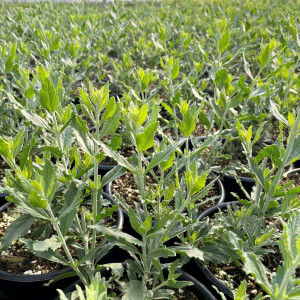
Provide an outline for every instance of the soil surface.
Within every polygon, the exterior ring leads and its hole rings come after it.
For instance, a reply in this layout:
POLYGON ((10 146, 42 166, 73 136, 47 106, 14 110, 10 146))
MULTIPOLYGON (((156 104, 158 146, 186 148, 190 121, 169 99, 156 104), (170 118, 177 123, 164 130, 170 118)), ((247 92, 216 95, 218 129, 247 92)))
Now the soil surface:
MULTIPOLYGON (((6 272, 16 274, 33 275, 37 275, 44 274, 65 268, 63 265, 46 260, 42 258, 36 256, 28 250, 22 242, 18 240, 11 245, 6 251, 1 251, 0 264, 0 269, 6 272)), ((7 228, 10 224, 12 222, 22 214, 17 212, 10 210, 9 211, 2 213, 0 224, 0 241, 3 237, 7 228)), ((38 224, 33 224, 31 230, 33 230, 38 224)), ((25 237, 29 237, 30 233, 25 237)))
MULTIPOLYGON (((133 174, 127 171, 125 174, 112 182, 112 195, 117 194, 127 202, 130 206, 134 208, 134 202, 136 202, 140 203, 139 198, 140 194, 136 184, 134 178, 133 174)), ((150 184, 151 186, 152 184, 155 189, 157 185, 152 177, 148 175, 146 175, 146 191, 148 191, 150 184)))
MULTIPOLYGON (((274 130, 273 131, 272 133, 271 131, 271 137, 273 141, 276 141, 277 140, 280 133, 280 131, 279 126, 276 126, 274 130)), ((289 135, 289 131, 288 128, 284 127, 283 128, 283 143, 285 144, 287 143, 287 139, 289 135)))
POLYGON ((175 291, 175 300, 181 300, 179 299, 186 300, 197 300, 197 299, 199 300, 197 296, 196 296, 192 293, 186 289, 180 289, 175 291))

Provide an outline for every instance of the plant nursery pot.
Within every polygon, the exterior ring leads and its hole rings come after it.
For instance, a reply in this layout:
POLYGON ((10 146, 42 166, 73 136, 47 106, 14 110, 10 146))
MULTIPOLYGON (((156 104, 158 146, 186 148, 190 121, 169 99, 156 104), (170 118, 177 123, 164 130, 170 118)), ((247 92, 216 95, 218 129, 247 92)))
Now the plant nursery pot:
MULTIPOLYGON (((211 273, 209 269, 201 264, 199 260, 192 258, 188 264, 184 266, 184 270, 188 270, 196 279, 201 280, 210 291, 214 294, 217 299, 221 299, 214 289, 213 286, 217 287, 219 291, 223 292, 228 300, 233 300, 233 294, 230 289, 226 286, 211 273)), ((232 202, 228 202, 216 205, 208 209, 199 215, 198 219, 200 222, 203 218, 212 216, 220 210, 224 210, 227 206, 235 204, 239 206, 243 205, 239 202, 236 201, 232 202)))
MULTIPOLYGON (((54 283, 47 287, 45 284, 61 275, 72 272, 74 272, 69 267, 65 269, 39 275, 24 275, 5 272, 0 270, 0 300, 12 300, 16 299, 29 300, 53 300, 57 293, 56 289, 64 289, 74 281, 74 277, 65 278, 54 283)), ((118 229, 122 229, 124 220, 121 208, 116 211, 117 225, 118 229)), ((103 263, 108 263, 113 257, 113 248, 112 251, 99 262, 103 263)), ((13 205, 12 201, 7 203, 0 207, 0 215, 9 207, 13 205)), ((109 200, 114 205, 119 205, 105 193, 103 193, 103 197, 109 200)))
MULTIPOLYGON (((232 193, 236 193, 240 198, 244 198, 245 196, 242 190, 239 185, 236 181, 235 177, 232 175, 224 173, 225 174, 217 173, 216 171, 216 174, 221 175, 221 180, 224 186, 225 190, 225 202, 237 201, 236 200, 236 199, 232 194, 232 193)), ((245 190, 249 193, 251 193, 252 189, 253 188, 255 184, 255 180, 253 178, 240 176, 239 178, 245 190)))
POLYGON ((294 167, 298 169, 299 167, 300 169, 300 160, 298 160, 294 162, 294 167))
POLYGON ((101 175, 102 177, 111 170, 115 167, 117 166, 115 165, 98 165, 98 175, 101 175))
POLYGON ((8 194, 2 193, 0 193, 0 207, 6 203, 7 203, 6 196, 8 196, 8 194))
MULTIPOLYGON (((206 286, 189 274, 181 270, 177 270, 176 273, 182 273, 178 280, 186 281, 190 281, 194 284, 185 288, 189 291, 200 300, 216 300, 216 299, 212 293, 206 288, 206 286)), ((78 281, 74 282, 64 290, 64 294, 71 293, 76 289, 76 285, 80 285, 82 288, 83 286, 80 280, 76 280, 78 281)), ((106 278, 106 281, 109 277, 109 270, 108 272, 105 268, 100 271, 101 272, 101 276, 106 278)), ((53 300, 59 300, 59 296, 58 296, 53 300)), ((122 263, 123 267, 127 263, 122 263)), ((145 299, 140 299, 143 300, 145 299)))

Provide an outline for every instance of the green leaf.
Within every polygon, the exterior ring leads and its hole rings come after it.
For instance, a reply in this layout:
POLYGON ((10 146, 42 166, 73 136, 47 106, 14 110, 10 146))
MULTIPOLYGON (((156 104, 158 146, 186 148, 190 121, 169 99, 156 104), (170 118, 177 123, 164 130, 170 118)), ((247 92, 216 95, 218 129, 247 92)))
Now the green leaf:
POLYGON ((161 165, 163 171, 167 170, 167 169, 172 167, 173 165, 173 164, 175 157, 175 152, 173 152, 169 159, 166 161, 162 161, 160 165, 161 165))
POLYGON ((178 281, 174 283, 168 283, 167 286, 171 288, 178 289, 184 288, 184 287, 193 285, 193 283, 188 281, 178 281))
POLYGON ((24 236, 30 229, 34 219, 33 217, 27 214, 24 214, 19 217, 11 223, 7 229, 3 238, 1 242, 1 250, 7 250, 11 244, 11 243, 15 241, 19 238, 24 236))
POLYGON ((266 157, 270 158, 273 163, 278 167, 279 167, 281 162, 280 157, 280 153, 278 147, 275 145, 270 145, 268 146, 267 146, 261 150, 259 152, 257 156, 255 157, 254 162, 257 164, 263 159, 266 157))
POLYGON ((183 139, 171 145, 170 145, 164 150, 155 154, 152 158, 149 164, 146 169, 146 173, 147 173, 162 162, 164 161, 168 161, 172 156, 175 150, 185 142, 185 139, 183 139))
POLYGON ((298 159, 299 156, 300 158, 300 135, 298 135, 293 142, 293 144, 288 157, 287 162, 289 164, 290 164, 298 159))
POLYGON ((248 129, 246 135, 246 141, 248 144, 251 140, 252 136, 252 124, 248 129))
POLYGON ((126 170, 127 169, 122 166, 118 165, 104 175, 101 180, 102 187, 103 186, 104 186, 125 174, 126 170))
POLYGON ((11 56, 9 56, 6 61, 5 66, 5 73, 6 73, 12 70, 14 65, 13 61, 13 57, 11 56))
POLYGON ((151 251, 148 255, 148 257, 155 258, 163 258, 161 257, 165 258, 172 257, 176 256, 176 252, 173 250, 169 249, 165 247, 166 248, 157 249, 152 252, 151 251))
POLYGON ((115 151, 114 151, 108 147, 103 143, 102 142, 98 142, 98 143, 101 147, 105 155, 106 155, 114 159, 119 165, 124 167, 131 172, 135 174, 137 174, 137 172, 134 166, 129 163, 128 161, 115 151))
POLYGON ((57 36, 53 41, 50 48, 51 51, 56 50, 60 48, 61 44, 59 41, 60 40, 60 36, 57 36))
POLYGON ((109 83, 107 83, 99 90, 94 90, 92 86, 90 86, 90 97, 96 109, 96 111, 101 112, 105 107, 108 101, 109 95, 109 83))
POLYGON ((41 195, 37 195, 39 194, 35 191, 37 190, 32 190, 30 195, 29 197, 29 201, 30 203, 33 207, 42 208, 44 209, 47 208, 47 201, 43 199, 42 199, 41 195))
POLYGON ((147 288, 143 283, 142 281, 134 280, 130 280, 126 285, 126 287, 124 291, 123 290, 124 294, 121 300, 137 300, 146 299, 147 293, 147 288))
POLYGON ((32 148, 30 144, 28 145, 27 146, 23 148, 23 150, 20 155, 20 166, 21 170, 23 170, 25 165, 26 165, 27 160, 29 155, 29 153, 31 149, 32 148))
POLYGON ((118 241, 118 239, 122 240, 122 239, 132 244, 134 244, 138 246, 143 246, 143 244, 141 241, 134 237, 119 230, 114 230, 110 228, 106 228, 105 226, 99 225, 91 225, 93 226, 89 226, 89 228, 95 229, 101 232, 109 238, 110 237, 115 237, 118 241))
POLYGON ((247 287, 247 283, 244 279, 239 286, 234 296, 234 299, 237 300, 246 300, 248 297, 247 293, 246 295, 247 287))
POLYGON ((73 126, 72 126, 74 130, 75 136, 77 140, 79 145, 85 153, 90 154, 88 155, 94 156, 94 146, 93 142, 84 131, 81 130, 78 125, 74 122, 73 121, 73 126))
POLYGON ((230 34, 229 29, 226 29, 226 30, 222 36, 219 42, 219 49, 220 53, 223 53, 228 47, 230 43, 230 34))
POLYGON ((172 116, 173 114, 173 112, 170 106, 167 104, 163 102, 161 102, 161 104, 168 113, 172 116))
POLYGON ((18 134, 14 139, 12 147, 13 153, 13 157, 16 158, 16 157, 20 152, 23 146, 24 138, 24 132, 22 132, 18 134))
POLYGON ((105 112, 104 113, 102 117, 102 121, 104 121, 110 118, 114 115, 116 109, 116 105, 115 100, 113 97, 111 97, 108 102, 106 106, 105 112))
POLYGON ((11 149, 11 147, 9 143, 2 138, 0 136, 0 155, 1 155, 6 158, 10 160, 12 160, 11 149))
POLYGON ((219 98, 216 103, 219 105, 221 106, 219 107, 226 108, 227 104, 226 97, 224 93, 222 92, 221 91, 219 98))
POLYGON ((262 244, 267 241, 270 240, 273 235, 275 231, 275 229, 268 231, 259 237, 255 239, 255 245, 258 245, 263 246, 260 244, 262 244))
POLYGON ((192 195, 198 192, 204 188, 206 183, 207 173, 202 174, 199 178, 198 176, 198 178, 194 185, 193 186, 192 191, 192 195))
POLYGON ((43 83, 42 88, 39 95, 40 97, 40 102, 42 107, 53 113, 56 109, 58 105, 59 102, 58 95, 52 83, 49 78, 45 78, 44 82, 43 83))
POLYGON ((280 248, 285 265, 289 266, 295 263, 296 258, 299 253, 300 249, 300 211, 296 211, 292 216, 288 223, 282 222, 283 228, 284 228, 284 232, 281 237, 279 241, 279 248, 280 248))
POLYGON ((73 131, 72 127, 68 126, 62 133, 61 131, 61 138, 62 144, 62 148, 65 149, 71 145, 73 136, 73 131))
MULTIPOLYGON (((41 257, 47 260, 49 260, 57 263, 62 264, 66 266, 70 266, 66 259, 58 252, 49 248, 43 251, 35 251, 34 249, 34 245, 35 241, 22 239, 28 249, 32 252, 36 252, 35 254, 39 257, 41 257)), ((37 245, 36 248, 39 249, 39 245, 37 245)))
POLYGON ((300 285, 297 286, 290 291, 288 292, 288 296, 289 298, 287 299, 300 299, 300 285))
POLYGON ((133 230, 135 230, 138 234, 142 235, 143 233, 141 229, 140 230, 141 224, 137 218, 135 212, 132 208, 129 208, 128 212, 130 224, 133 230))
POLYGON ((225 69, 221 69, 216 73, 215 80, 214 79, 216 86, 224 86, 225 83, 228 82, 228 71, 225 69))
POLYGON ((184 116, 179 128, 180 128, 180 130, 184 135, 185 137, 189 137, 193 131, 194 131, 196 126, 195 121, 196 121, 194 117, 190 111, 187 111, 187 112, 184 116))
POLYGON ((269 43, 262 51, 259 56, 259 60, 261 67, 264 67, 268 61, 270 56, 270 48, 269 43))
POLYGON ((111 140, 109 146, 109 147, 114 151, 118 150, 121 146, 122 140, 121 136, 119 134, 115 134, 111 140))
POLYGON ((44 190, 44 194, 46 198, 50 201, 52 200, 50 196, 52 195, 50 194, 54 194, 55 190, 53 191, 57 182, 57 180, 54 168, 51 162, 47 159, 43 168, 42 173, 43 180, 44 184, 43 186, 44 190))
POLYGON ((203 261, 204 259, 204 252, 201 250, 195 247, 188 245, 177 246, 169 247, 169 249, 177 251, 175 252, 177 253, 186 255, 191 258, 195 258, 200 260, 203 261))
POLYGON ((145 104, 140 110, 138 117, 138 127, 140 127, 145 121, 147 116, 148 108, 148 104, 145 104))
POLYGON ((48 124, 43 118, 32 112, 29 112, 24 109, 21 109, 21 114, 29 121, 33 124, 39 127, 49 130, 51 130, 51 129, 48 124))
POLYGON ((168 289, 159 289, 155 291, 154 291, 153 295, 153 299, 175 299, 174 292, 175 294, 174 290, 168 289))
POLYGON ((136 136, 136 141, 137 147, 139 151, 145 151, 152 147, 154 144, 154 136, 157 130, 159 123, 160 122, 156 121, 145 128, 144 132, 136 136))
POLYGON ((275 103, 272 100, 270 103, 270 110, 276 118, 282 122, 287 126, 289 127, 289 122, 285 119, 283 115, 280 114, 277 108, 275 103))
POLYGON ((87 106, 91 111, 92 109, 92 105, 89 98, 88 94, 83 90, 80 88, 79 87, 79 91, 82 99, 86 107, 87 106))
POLYGON ((172 80, 177 78, 179 74, 179 59, 176 59, 173 67, 172 70, 171 74, 171 78, 172 80))
POLYGON ((120 115, 120 110, 119 105, 118 105, 112 117, 106 121, 103 125, 103 127, 100 133, 100 139, 108 135, 110 135, 114 133, 117 129, 119 125, 120 115))
POLYGON ((49 239, 46 239, 42 241, 33 241, 33 251, 38 252, 43 252, 48 250, 49 249, 55 251, 59 248, 61 247, 62 243, 57 236, 53 236, 49 239))
POLYGON ((198 116, 200 123, 204 125, 205 126, 209 127, 210 126, 210 122, 205 113, 204 112, 200 112, 199 116, 198 116))
POLYGON ((59 292, 59 299, 62 300, 69 300, 66 296, 62 290, 58 289, 57 290, 58 294, 59 292))
POLYGON ((77 213, 76 208, 75 209, 74 207, 72 211, 70 207, 70 211, 61 218, 60 219, 60 228, 63 235, 66 235, 67 233, 74 221, 77 213))
POLYGON ((58 147, 48 146, 44 146, 40 148, 42 151, 52 153, 50 154, 57 158, 61 158, 63 157, 63 153, 58 147))
POLYGON ((244 270, 247 274, 251 274, 255 279, 258 284, 269 294, 271 294, 272 288, 270 284, 266 275, 270 273, 267 270, 254 253, 245 252, 243 255, 244 261, 244 270))

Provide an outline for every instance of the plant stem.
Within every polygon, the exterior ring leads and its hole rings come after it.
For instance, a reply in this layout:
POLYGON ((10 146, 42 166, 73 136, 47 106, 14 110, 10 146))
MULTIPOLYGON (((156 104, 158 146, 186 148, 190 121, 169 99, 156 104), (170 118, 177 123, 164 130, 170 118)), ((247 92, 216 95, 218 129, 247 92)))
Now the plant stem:
POLYGON ((63 235, 60 229, 57 221, 52 211, 50 206, 48 205, 47 209, 50 215, 53 226, 59 237, 62 242, 62 246, 65 252, 70 264, 73 269, 79 277, 85 286, 89 284, 88 283, 86 280, 86 279, 80 271, 76 266, 73 258, 66 243, 65 237, 63 235))
MULTIPOLYGON (((99 147, 97 142, 95 143, 94 144, 94 181, 95 187, 93 191, 92 198, 93 196, 92 203, 92 207, 93 219, 95 223, 98 212, 98 188, 99 190, 98 183, 98 176, 99 178, 98 171, 98 164, 97 155, 99 151, 99 147)), ((96 125, 95 123, 96 130, 95 137, 96 141, 99 141, 99 131, 100 123, 99 125, 100 117, 100 113, 97 109, 96 112, 96 125)), ((96 229, 93 229, 92 245, 92 249, 94 249, 96 245, 96 229)), ((100 203, 100 206, 102 206, 102 203, 100 203)))

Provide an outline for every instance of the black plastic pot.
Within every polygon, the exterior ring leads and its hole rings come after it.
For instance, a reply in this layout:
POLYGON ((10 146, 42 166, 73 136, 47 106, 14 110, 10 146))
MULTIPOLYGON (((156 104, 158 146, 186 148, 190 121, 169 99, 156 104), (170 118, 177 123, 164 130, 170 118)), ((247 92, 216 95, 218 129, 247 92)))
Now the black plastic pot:
MULTIPOLYGON (((74 281, 74 277, 66 278, 52 284, 48 287, 44 286, 49 280, 52 280, 63 274, 67 273, 72 272, 72 268, 66 268, 66 269, 53 272, 47 274, 37 275, 18 275, 6 272, 0 271, 0 300, 13 300, 17 299, 28 300, 52 300, 57 294, 57 289, 64 289, 74 281)), ((122 228, 124 219, 121 209, 119 208, 116 213, 117 215, 117 225, 120 230, 122 228)), ((99 263, 107 263, 111 260, 114 255, 112 250, 110 254, 104 257, 102 262, 99 263)), ((0 214, 13 204, 12 202, 8 202, 0 208, 0 214)), ((117 203, 105 193, 103 193, 103 197, 109 200, 113 205, 117 205, 117 203)))
MULTIPOLYGON (((201 280, 210 291, 214 294, 217 299, 221 299, 220 297, 212 286, 216 286, 219 291, 223 292, 228 300, 233 300, 233 294, 230 289, 226 286, 213 275, 208 268, 204 266, 196 259, 192 259, 184 268, 184 270, 188 270, 196 279, 201 280)), ((238 206, 242 205, 239 201, 224 203, 216 205, 206 210, 198 216, 198 220, 202 220, 204 218, 208 216, 212 216, 220 210, 224 210, 225 208, 234 204, 238 206)))
MULTIPOLYGON (((236 193, 240 198, 244 198, 245 197, 244 193, 239 185, 236 181, 235 177, 232 175, 224 173, 224 174, 219 173, 215 173, 221 176, 221 180, 224 186, 225 190, 225 202, 229 202, 237 200, 236 199, 232 194, 232 193, 236 193)), ((239 178, 241 182, 244 189, 249 193, 251 193, 252 189, 253 188, 255 184, 255 180, 251 177, 244 177, 240 176, 239 178)))
MULTIPOLYGON (((216 300, 216 299, 212 293, 200 282, 192 276, 189 274, 181 270, 177 270, 176 272, 181 274, 181 275, 178 280, 187 281, 191 281, 195 285, 186 287, 186 289, 192 293, 200 300, 216 300)), ((65 289, 64 292, 65 294, 70 293, 76 289, 76 285, 80 285, 81 287, 83 286, 80 280, 78 280, 72 284, 65 289)), ((104 269, 103 269, 99 272, 101 272, 101 276, 106 278, 107 279, 108 279, 110 275, 109 274, 110 272, 104 269)), ((59 296, 58 296, 53 300, 59 300, 59 296)), ((125 263, 122 263, 123 266, 125 266, 125 263)))
POLYGON ((300 169, 300 160, 298 160, 294 162, 294 167, 298 169, 299 167, 300 169))
POLYGON ((8 194, 2 193, 0 193, 0 207, 6 203, 7 203, 6 196, 7 198, 8 194))

